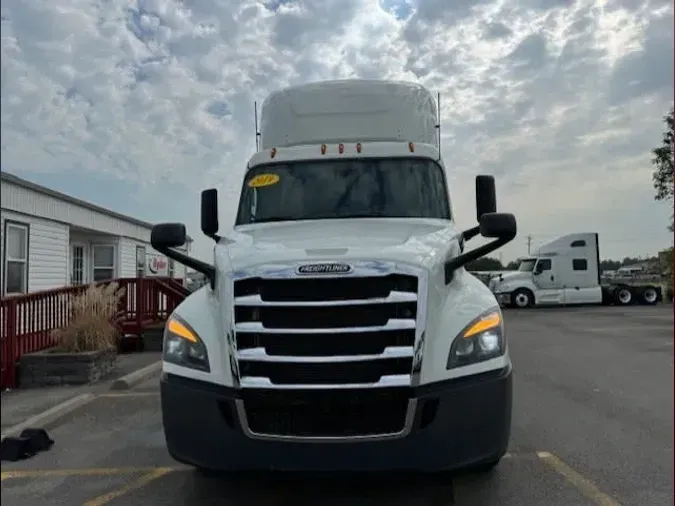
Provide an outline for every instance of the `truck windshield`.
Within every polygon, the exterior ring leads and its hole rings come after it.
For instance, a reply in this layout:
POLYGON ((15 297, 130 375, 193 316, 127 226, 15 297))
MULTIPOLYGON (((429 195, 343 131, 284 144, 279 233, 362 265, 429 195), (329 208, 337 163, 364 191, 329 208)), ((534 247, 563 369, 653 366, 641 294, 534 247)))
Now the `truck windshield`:
POLYGON ((412 217, 450 219, 450 211, 444 174, 440 166, 432 160, 396 158, 392 159, 327 160, 275 164, 257 167, 248 172, 245 178, 236 221, 236 225, 276 221, 375 217, 412 217))
POLYGON ((536 264, 536 259, 526 259, 522 261, 521 262, 518 268, 519 271, 527 272, 531 272, 534 270, 535 262, 536 264))

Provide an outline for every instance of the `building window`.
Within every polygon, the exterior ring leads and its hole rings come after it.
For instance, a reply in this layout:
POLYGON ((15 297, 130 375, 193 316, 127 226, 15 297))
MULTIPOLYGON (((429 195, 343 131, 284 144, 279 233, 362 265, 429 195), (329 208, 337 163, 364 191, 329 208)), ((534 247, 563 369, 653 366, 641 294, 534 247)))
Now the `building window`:
POLYGON ((585 240, 576 240, 571 243, 571 247, 573 248, 578 247, 585 247, 586 245, 586 244, 585 240))
POLYGON ((139 277, 144 277, 145 273, 146 257, 146 250, 144 246, 136 246, 136 277, 141 278, 139 277))
POLYGON ((587 260, 585 259, 573 259, 572 264, 574 272, 575 271, 586 271, 587 269, 587 260))
POLYGON ((174 278, 175 276, 175 261, 172 259, 168 259, 168 275, 170 278, 174 278))
POLYGON ((27 293, 28 289, 28 265, 29 227, 27 224, 5 221, 4 265, 4 277, 5 281, 4 292, 8 295, 27 293))
POLYGON ((113 245, 103 245, 97 244, 93 246, 93 281, 96 282, 108 281, 114 278, 115 272, 115 249, 113 245))

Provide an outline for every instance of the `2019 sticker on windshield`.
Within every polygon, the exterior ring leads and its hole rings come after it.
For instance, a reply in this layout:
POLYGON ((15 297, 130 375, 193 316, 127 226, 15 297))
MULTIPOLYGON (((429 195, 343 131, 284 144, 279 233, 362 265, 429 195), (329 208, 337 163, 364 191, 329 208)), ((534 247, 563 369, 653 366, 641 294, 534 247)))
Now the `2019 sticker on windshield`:
POLYGON ((260 174, 254 177, 248 182, 248 186, 252 188, 259 188, 273 185, 279 182, 280 178, 279 175, 275 174, 268 173, 266 174, 260 174))

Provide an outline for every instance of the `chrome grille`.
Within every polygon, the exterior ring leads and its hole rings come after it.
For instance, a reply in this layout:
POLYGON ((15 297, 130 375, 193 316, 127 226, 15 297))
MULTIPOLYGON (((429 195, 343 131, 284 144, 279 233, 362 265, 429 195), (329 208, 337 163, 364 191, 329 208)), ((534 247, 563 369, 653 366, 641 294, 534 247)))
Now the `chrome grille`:
POLYGON ((376 384, 397 378, 408 383, 412 369, 417 311, 417 277, 402 275, 390 275, 377 277, 310 279, 247 279, 235 282, 235 325, 237 356, 242 385, 265 383, 275 385, 325 385, 376 384))
POLYGON ((240 413, 249 430, 261 434, 298 438, 317 437, 369 437, 375 434, 399 433, 412 415, 414 402, 402 393, 391 399, 392 392, 411 386, 418 324, 419 282, 417 275, 383 271, 378 267, 363 275, 301 277, 271 269, 272 275, 259 274, 234 280, 234 339, 240 388, 244 389, 240 413), (254 402, 249 396, 260 389, 271 390, 282 396, 303 395, 315 391, 319 397, 308 396, 308 405, 300 408, 288 399, 286 411, 277 404, 265 405, 265 395, 254 402), (372 391, 371 408, 381 402, 396 419, 376 421, 376 410, 357 407, 364 394, 372 391), (319 423, 319 412, 329 413, 331 422, 319 423), (311 419, 312 405, 316 407, 314 424, 311 419), (329 401, 337 392, 344 393, 333 401, 329 401), (278 417, 267 416, 276 409, 278 417), (333 407, 327 411, 326 402, 333 407))
POLYGON ((392 292, 396 294, 417 292, 418 282, 417 277, 399 274, 391 274, 386 276, 346 277, 337 278, 319 277, 315 278, 275 279, 268 279, 260 277, 254 277, 240 280, 235 283, 234 292, 237 305, 247 304, 256 305, 262 302, 289 302, 293 305, 299 302, 315 302, 368 300, 392 296, 392 292))

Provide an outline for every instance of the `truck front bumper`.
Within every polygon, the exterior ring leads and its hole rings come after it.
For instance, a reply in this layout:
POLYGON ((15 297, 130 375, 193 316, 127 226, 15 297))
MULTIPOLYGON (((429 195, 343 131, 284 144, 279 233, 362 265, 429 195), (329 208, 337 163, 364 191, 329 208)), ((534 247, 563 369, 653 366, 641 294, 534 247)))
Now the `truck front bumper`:
POLYGON ((502 308, 511 304, 512 294, 511 292, 502 292, 498 293, 494 293, 494 295, 498 303, 502 308))
POLYGON ((253 439, 242 428, 236 407, 241 391, 171 375, 163 375, 161 382, 161 396, 164 431, 169 452, 176 461, 202 468, 226 471, 281 470, 290 471, 407 471, 430 472, 451 470, 490 462, 499 459, 506 451, 510 435, 512 402, 512 372, 510 366, 497 371, 411 388, 410 397, 417 400, 412 429, 403 437, 385 440, 364 440, 356 442, 306 442, 253 439))

